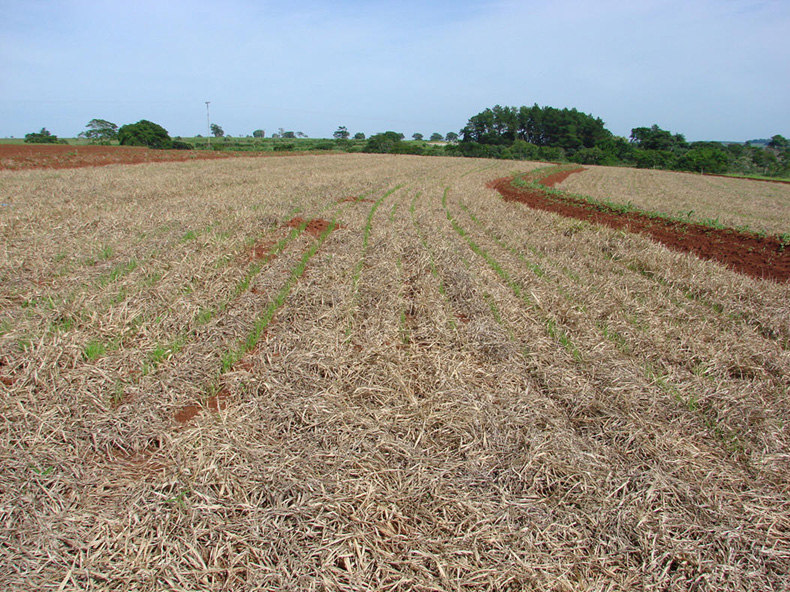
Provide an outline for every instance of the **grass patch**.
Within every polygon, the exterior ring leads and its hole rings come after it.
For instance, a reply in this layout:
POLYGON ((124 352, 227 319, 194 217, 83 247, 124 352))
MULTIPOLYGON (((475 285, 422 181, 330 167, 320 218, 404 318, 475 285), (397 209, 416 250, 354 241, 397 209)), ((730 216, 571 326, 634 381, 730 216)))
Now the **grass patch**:
POLYGON ((113 257, 114 253, 114 249, 111 245, 106 245, 101 248, 98 255, 98 261, 104 261, 108 260, 113 257))
POLYGON ((107 350, 107 345, 101 341, 97 340, 92 340, 86 344, 83 350, 83 358, 87 361, 94 361, 106 354, 107 350))

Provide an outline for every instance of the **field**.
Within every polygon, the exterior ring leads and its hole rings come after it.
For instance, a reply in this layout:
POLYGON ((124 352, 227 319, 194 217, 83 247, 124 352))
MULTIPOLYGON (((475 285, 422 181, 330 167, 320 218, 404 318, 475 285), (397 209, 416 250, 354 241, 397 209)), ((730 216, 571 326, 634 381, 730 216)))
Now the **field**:
POLYGON ((716 221, 729 227, 748 227, 755 231, 764 231, 779 234, 790 233, 790 183, 760 181, 676 172, 614 167, 589 166, 583 175, 573 175, 560 185, 562 189, 600 199, 607 199, 623 203, 630 202, 643 209, 655 211, 696 221, 716 221))
MULTIPOLYGON (((51 145, 31 144, 0 144, 0 170, 25 170, 41 168, 56 169, 78 168, 88 166, 100 166, 118 164, 136 164, 156 162, 168 162, 224 158, 232 156, 221 151, 167 150, 156 150, 139 147, 87 145, 65 145, 55 144, 51 145)), ((252 157, 253 153, 234 153, 233 156, 248 155, 252 157)))
MULTIPOLYGON (((633 234, 504 201, 489 185, 500 178, 546 166, 539 163, 384 155, 335 154, 172 162, 65 169, 0 170, 0 461, 0 588, 11 590, 788 590, 790 569, 790 283, 758 279, 633 234)), ((717 189, 694 190, 695 176, 661 173, 654 183, 689 188, 680 206, 728 221, 734 207, 717 207, 717 189)), ((775 210, 789 207, 786 195, 755 200, 736 221, 770 233, 782 227, 775 210)), ((649 183, 626 197, 651 209, 649 183)), ((605 183, 585 171, 562 183, 605 183)), ((717 179, 729 196, 738 180, 717 179)), ((758 194, 769 184, 742 181, 758 194)))

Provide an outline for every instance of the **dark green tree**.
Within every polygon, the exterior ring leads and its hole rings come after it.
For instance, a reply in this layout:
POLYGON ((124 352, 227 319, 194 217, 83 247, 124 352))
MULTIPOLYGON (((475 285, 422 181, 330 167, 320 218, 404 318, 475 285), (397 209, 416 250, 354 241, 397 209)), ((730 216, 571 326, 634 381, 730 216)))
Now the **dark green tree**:
POLYGON ((80 132, 79 136, 87 139, 93 144, 98 144, 107 145, 117 138, 118 132, 118 126, 114 123, 101 119, 92 119, 86 125, 87 131, 80 132))
POLYGON ((445 141, 449 143, 453 143, 458 141, 459 137, 459 134, 455 132, 448 132, 445 137, 445 141))
POLYGON ((435 132, 431 134, 429 141, 433 142, 442 141, 443 137, 440 133, 436 132, 435 132))
POLYGON ((719 146, 714 146, 702 145, 704 146, 695 147, 683 154, 678 160, 677 167, 682 170, 694 171, 704 173, 722 174, 727 172, 729 163, 729 159, 727 153, 719 146))
POLYGON ((500 145, 509 146, 519 139, 535 145, 559 148, 571 154, 577 150, 594 147, 597 143, 611 136, 601 119, 573 109, 559 109, 534 105, 530 107, 504 107, 497 105, 472 117, 462 131, 463 142, 473 142, 490 145, 500 145))
POLYGON ((683 152, 688 148, 688 144, 682 134, 674 134, 661 128, 654 124, 650 128, 642 127, 632 129, 631 134, 631 142, 643 150, 669 150, 678 154, 683 152))
POLYGON ((594 164, 599 164, 611 166, 615 166, 619 164, 631 164, 634 160, 633 154, 636 149, 634 145, 625 138, 618 136, 612 136, 599 142, 595 145, 602 150, 604 154, 603 159, 599 162, 594 164))
POLYGON ((418 141, 422 141, 424 138, 423 134, 419 133, 414 133, 412 136, 413 140, 418 141))
POLYGON ((638 168, 667 169, 667 170, 675 168, 677 164, 677 157, 671 150, 650 150, 636 149, 633 153, 634 162, 638 168))
POLYGON ((536 160, 539 148, 535 145, 519 139, 514 142, 509 149, 512 157, 517 160, 536 160))
POLYGON ((54 144, 59 142, 58 137, 50 132, 45 128, 43 128, 38 132, 29 133, 25 135, 25 143, 36 143, 41 144, 50 143, 54 144))
POLYGON ((348 139, 350 136, 350 134, 345 126, 341 126, 333 133, 333 137, 336 139, 348 139))
POLYGON ((134 124, 128 124, 121 127, 118 131, 118 140, 121 145, 130 146, 143 146, 158 149, 168 149, 172 147, 172 141, 167 131, 162 127, 154 123, 147 120, 142 120, 134 124))
POLYGON ((364 148, 364 152, 381 153, 389 153, 396 149, 400 149, 404 135, 401 133, 390 131, 377 134, 369 138, 364 148))
POLYGON ((353 139, 356 140, 364 140, 366 139, 366 135, 365 134, 361 132, 358 132, 354 134, 353 139))
POLYGON ((265 131, 260 129, 253 131, 253 137, 256 138, 261 138, 265 137, 265 131))
POLYGON ((216 138, 224 137, 225 133, 223 129, 218 125, 214 123, 210 125, 210 130, 212 135, 216 138))
POLYGON ((573 161, 581 164, 598 165, 602 164, 607 156, 602 149, 598 147, 594 147, 592 148, 584 148, 576 151, 571 159, 573 161))
POLYGON ((790 141, 781 135, 773 135, 768 145, 769 147, 780 150, 786 150, 790 148, 790 141))

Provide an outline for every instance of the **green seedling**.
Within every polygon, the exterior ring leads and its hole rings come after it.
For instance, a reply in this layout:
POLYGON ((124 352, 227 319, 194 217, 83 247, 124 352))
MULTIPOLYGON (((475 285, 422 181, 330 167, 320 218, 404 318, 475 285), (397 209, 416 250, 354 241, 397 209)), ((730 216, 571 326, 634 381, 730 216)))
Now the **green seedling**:
POLYGON ((88 361, 93 361, 101 357, 105 354, 107 350, 107 346, 102 342, 97 340, 93 340, 88 343, 85 347, 83 351, 83 357, 88 361))

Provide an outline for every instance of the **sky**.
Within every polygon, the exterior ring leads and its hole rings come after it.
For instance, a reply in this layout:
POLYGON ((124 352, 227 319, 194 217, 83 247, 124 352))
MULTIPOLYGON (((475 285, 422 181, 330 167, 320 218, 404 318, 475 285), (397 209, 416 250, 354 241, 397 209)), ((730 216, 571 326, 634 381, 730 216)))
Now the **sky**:
POLYGON ((393 129, 406 135, 459 132, 469 118, 488 107, 534 105, 574 108, 601 118, 614 134, 628 137, 632 128, 656 124, 691 140, 741 141, 790 134, 790 5, 789 0, 326 0, 223 0, 0 0, 0 137, 20 137, 44 127, 60 137, 76 137, 92 118, 105 119, 120 125, 146 119, 164 126, 172 136, 207 135, 207 114, 231 136, 245 136, 263 128, 267 136, 281 128, 315 137, 330 137, 339 126, 369 135, 393 129))

